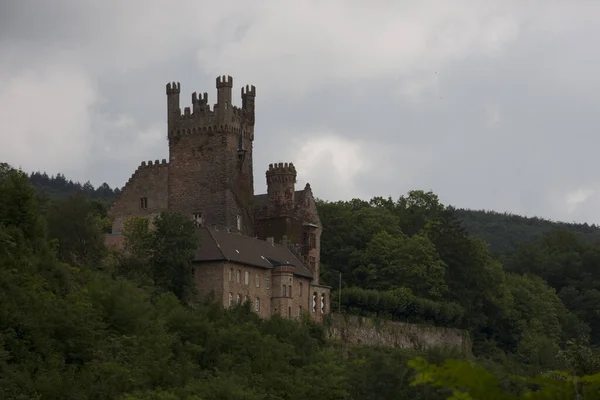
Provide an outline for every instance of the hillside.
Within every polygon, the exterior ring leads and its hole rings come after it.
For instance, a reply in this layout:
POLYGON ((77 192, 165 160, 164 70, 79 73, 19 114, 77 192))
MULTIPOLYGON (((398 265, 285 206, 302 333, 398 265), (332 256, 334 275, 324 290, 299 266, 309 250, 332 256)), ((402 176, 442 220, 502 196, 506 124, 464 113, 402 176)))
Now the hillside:
POLYGON ((544 234, 557 229, 565 229, 580 235, 585 242, 592 242, 600 240, 600 227, 594 225, 558 222, 536 217, 525 217, 507 213, 479 210, 455 209, 455 216, 461 220, 469 233, 489 243, 491 251, 497 255, 509 252, 515 249, 518 244, 540 240, 544 234))
MULTIPOLYGON (((490 371, 453 361, 442 369, 431 367, 417 355, 432 363, 462 356, 430 348, 423 352, 332 342, 324 336, 325 326, 305 320, 261 319, 246 306, 225 308, 210 301, 191 302, 195 285, 190 270, 194 253, 199 244, 193 223, 184 214, 161 212, 150 231, 144 220, 133 220, 125 230, 125 251, 105 247, 102 234, 109 222, 102 202, 82 195, 61 197, 59 190, 50 199, 37 195, 27 176, 4 165, 0 166, 0 397, 59 399, 301 399, 444 399, 452 393, 441 389, 410 385, 416 379, 425 384, 433 382, 414 372, 424 370, 442 386, 453 386, 457 379, 465 379, 462 388, 486 382, 482 393, 506 391, 516 395, 533 386, 513 375, 534 376, 555 370, 578 376, 600 373, 600 245, 569 229, 553 229, 505 256, 502 263, 491 255, 487 244, 469 234, 453 208, 444 206, 432 192, 412 191, 396 200, 380 198, 334 202, 317 202, 322 221, 322 281, 334 287, 342 276, 342 293, 332 292, 332 308, 346 314, 370 317, 376 327, 382 319, 415 323, 466 330, 473 344, 473 361, 490 371)), ((500 396, 471 398, 526 398, 500 396)))

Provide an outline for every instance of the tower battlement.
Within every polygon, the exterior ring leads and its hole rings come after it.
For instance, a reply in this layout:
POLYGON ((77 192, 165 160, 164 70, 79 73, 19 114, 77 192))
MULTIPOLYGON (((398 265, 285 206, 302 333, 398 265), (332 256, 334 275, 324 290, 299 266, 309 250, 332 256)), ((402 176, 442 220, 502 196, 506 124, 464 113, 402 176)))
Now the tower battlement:
POLYGON ((166 84, 166 93, 167 95, 174 94, 179 94, 180 92, 180 83, 178 82, 170 82, 166 84))
POLYGON ((269 169, 266 171, 267 185, 270 185, 274 183, 281 183, 288 182, 293 184, 296 183, 296 171, 295 167, 292 162, 288 163, 279 162, 277 163, 269 164, 269 169))
POLYGON ((217 101, 211 109, 207 92, 193 92, 191 96, 192 105, 183 108, 183 114, 180 105, 180 97, 181 88, 179 82, 171 82, 166 85, 169 133, 169 137, 205 131, 227 131, 247 133, 252 136, 252 129, 254 125, 254 120, 256 89, 254 85, 247 85, 241 88, 242 107, 234 106, 232 100, 233 77, 229 76, 220 76, 216 78, 217 101))
POLYGON ((233 86, 233 79, 231 76, 227 76, 223 75, 216 78, 216 87, 219 88, 223 88, 227 87, 232 88, 233 86))

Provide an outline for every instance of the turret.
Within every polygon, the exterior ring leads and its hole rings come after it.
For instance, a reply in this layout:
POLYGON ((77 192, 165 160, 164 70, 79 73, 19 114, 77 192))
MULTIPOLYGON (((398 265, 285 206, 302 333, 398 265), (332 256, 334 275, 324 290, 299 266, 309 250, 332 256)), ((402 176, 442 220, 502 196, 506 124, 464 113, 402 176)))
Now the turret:
POLYGON ((267 187, 267 191, 269 200, 268 207, 268 212, 271 217, 289 216, 293 213, 295 201, 294 197, 295 193, 296 173, 296 169, 292 163, 280 163, 270 164, 266 173, 267 187))
POLYGON ((232 105, 232 98, 233 78, 230 76, 220 76, 216 78, 217 98, 217 106, 219 110, 228 110, 232 105))
POLYGON ((284 317, 291 317, 293 312, 292 308, 294 303, 293 299, 294 278, 295 267, 291 264, 277 264, 273 266, 271 274, 272 281, 271 298, 271 315, 278 315, 284 317))
POLYGON ((246 111, 247 115, 247 120, 250 124, 254 125, 255 107, 256 89, 254 85, 247 85, 241 88, 242 109, 246 111))
POLYGON ((167 115, 169 123, 174 120, 178 119, 181 115, 180 104, 180 82, 171 82, 166 84, 167 106, 167 115))

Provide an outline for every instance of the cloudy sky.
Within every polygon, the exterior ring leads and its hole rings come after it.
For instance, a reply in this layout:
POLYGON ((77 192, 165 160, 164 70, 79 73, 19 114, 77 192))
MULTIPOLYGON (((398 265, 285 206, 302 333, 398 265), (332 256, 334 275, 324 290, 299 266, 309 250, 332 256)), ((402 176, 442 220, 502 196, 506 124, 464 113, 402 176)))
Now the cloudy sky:
POLYGON ((232 74, 236 88, 249 83, 257 86, 257 110, 254 147, 256 192, 266 191, 264 172, 270 162, 289 161, 297 164, 299 187, 310 181, 316 196, 329 200, 389 196, 397 197, 412 189, 434 190, 445 204, 533 215, 560 220, 600 223, 600 110, 599 1, 519 0, 428 1, 374 0, 227 1, 179 0, 19 0, 0 3, 0 159, 28 171, 62 172, 70 179, 121 187, 142 160, 167 158, 165 83, 172 80, 181 81, 182 107, 190 104, 192 91, 208 91, 210 103, 216 102, 215 76, 232 74))

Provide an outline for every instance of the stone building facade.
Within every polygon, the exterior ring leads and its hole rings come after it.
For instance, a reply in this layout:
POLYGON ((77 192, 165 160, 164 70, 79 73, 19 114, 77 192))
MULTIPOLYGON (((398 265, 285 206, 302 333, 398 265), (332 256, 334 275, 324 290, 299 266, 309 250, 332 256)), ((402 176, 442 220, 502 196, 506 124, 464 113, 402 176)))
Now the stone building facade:
POLYGON ((163 211, 168 210, 182 212, 195 220, 201 235, 201 243, 194 260, 194 277, 199 301, 211 295, 227 307, 240 302, 250 301, 254 310, 265 318, 275 314, 295 318, 306 312, 319 322, 330 310, 329 288, 320 284, 320 237, 322 229, 312 191, 308 184, 301 190, 296 190, 296 169, 292 163, 271 163, 266 172, 267 194, 254 195, 253 154, 256 88, 248 85, 241 89, 242 107, 234 106, 232 100, 233 80, 229 75, 216 78, 217 101, 211 109, 207 93, 191 93, 191 107, 180 108, 180 84, 176 82, 166 84, 169 160, 142 162, 122 189, 109 213, 113 221, 112 232, 106 239, 108 244, 119 245, 122 241, 121 233, 126 220, 133 217, 143 217, 151 220, 163 211))

